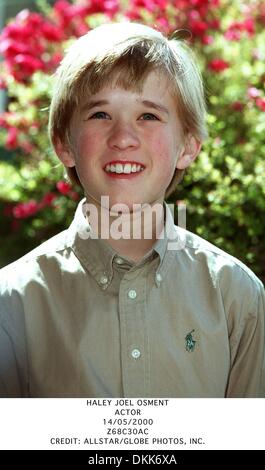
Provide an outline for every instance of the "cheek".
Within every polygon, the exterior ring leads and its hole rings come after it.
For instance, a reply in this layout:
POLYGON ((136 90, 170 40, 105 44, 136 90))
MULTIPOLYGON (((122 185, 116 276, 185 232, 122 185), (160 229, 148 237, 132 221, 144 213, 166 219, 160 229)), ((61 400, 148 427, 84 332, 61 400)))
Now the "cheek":
POLYGON ((100 141, 97 135, 95 134, 85 132, 80 134, 78 138, 77 147, 78 154, 82 157, 85 155, 92 155, 95 151, 97 144, 97 142, 101 142, 100 141))
POLYGON ((78 135, 76 139, 75 146, 75 150, 76 170, 78 174, 80 180, 84 187, 91 184, 93 180, 93 169, 95 166, 95 157, 96 159, 99 144, 97 144, 101 141, 98 137, 96 133, 92 134, 93 133, 83 132, 81 131, 78 135))
POLYGON ((175 147, 172 141, 169 136, 162 134, 157 135, 153 135, 152 140, 152 147, 150 150, 152 151, 154 163, 158 165, 163 167, 163 171, 170 172, 173 167, 174 167, 176 154, 175 147))

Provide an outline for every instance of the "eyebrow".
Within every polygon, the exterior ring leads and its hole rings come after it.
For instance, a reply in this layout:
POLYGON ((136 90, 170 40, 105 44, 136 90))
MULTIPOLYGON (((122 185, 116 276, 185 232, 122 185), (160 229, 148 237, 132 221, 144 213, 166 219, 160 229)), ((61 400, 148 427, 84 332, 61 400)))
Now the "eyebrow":
POLYGON ((102 105, 106 105, 110 103, 106 100, 100 100, 96 101, 90 100, 91 101, 87 102, 82 106, 81 111, 88 111, 94 108, 102 105))
POLYGON ((169 112, 167 108, 160 104, 152 102, 153 101, 146 100, 142 100, 141 103, 150 108, 152 108, 165 113, 168 114, 169 114, 169 112))
MULTIPOLYGON (((110 104, 109 101, 105 100, 99 100, 95 101, 91 100, 81 107, 81 111, 86 111, 86 112, 96 107, 110 104)), ((150 108, 169 114, 169 112, 167 108, 160 104, 147 100, 140 101, 138 100, 140 103, 150 108)))

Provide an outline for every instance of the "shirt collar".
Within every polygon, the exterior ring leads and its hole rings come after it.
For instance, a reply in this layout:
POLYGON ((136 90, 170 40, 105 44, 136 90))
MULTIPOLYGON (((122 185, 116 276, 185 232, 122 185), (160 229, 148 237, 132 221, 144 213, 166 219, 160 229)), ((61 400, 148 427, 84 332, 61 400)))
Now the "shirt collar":
POLYGON ((159 287, 171 258, 172 252, 168 250, 168 243, 176 235, 176 230, 169 206, 164 202, 164 209, 165 219, 164 230, 151 249, 138 263, 132 263, 127 259, 121 256, 103 240, 94 238, 89 224, 86 218, 83 210, 83 206, 86 200, 84 197, 79 203, 73 220, 67 231, 68 244, 72 247, 73 251, 80 261, 96 280, 103 290, 109 286, 113 277, 113 261, 115 257, 124 258, 131 265, 131 269, 135 270, 158 255, 159 261, 155 274, 155 283, 159 287))

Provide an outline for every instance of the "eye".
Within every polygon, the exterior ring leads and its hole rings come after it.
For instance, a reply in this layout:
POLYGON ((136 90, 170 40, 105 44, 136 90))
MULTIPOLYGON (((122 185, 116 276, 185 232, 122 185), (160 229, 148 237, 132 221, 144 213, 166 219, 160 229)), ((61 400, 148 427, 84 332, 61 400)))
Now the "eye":
POLYGON ((150 113, 144 113, 142 116, 146 118, 143 120, 158 120, 158 119, 154 114, 150 113))
POLYGON ((107 113, 100 111, 98 112, 97 112, 94 114, 89 118, 87 119, 105 119, 106 117, 107 115, 108 117, 107 113))

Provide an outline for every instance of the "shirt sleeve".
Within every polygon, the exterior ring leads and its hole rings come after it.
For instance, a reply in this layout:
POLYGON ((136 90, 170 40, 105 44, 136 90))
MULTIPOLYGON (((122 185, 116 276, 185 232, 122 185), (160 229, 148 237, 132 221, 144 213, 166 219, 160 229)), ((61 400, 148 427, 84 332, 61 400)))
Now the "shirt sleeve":
POLYGON ((24 316, 21 299, 17 291, 10 289, 7 282, 0 279, 0 398, 24 397, 28 396, 27 391, 27 369, 26 348, 24 316))
POLYGON ((19 376, 15 353, 13 348, 12 341, 8 334, 5 330, 1 324, 0 327, 0 398, 20 397, 22 396, 22 392, 20 384, 19 376))
POLYGON ((244 288, 238 291, 237 296, 242 295, 241 304, 243 306, 238 322, 234 320, 236 333, 234 334, 230 344, 231 348, 231 365, 226 397, 245 398, 252 398, 265 397, 265 301, 265 293, 264 288, 259 280, 255 284, 254 295, 252 290, 251 295, 248 289, 244 292, 244 288))

